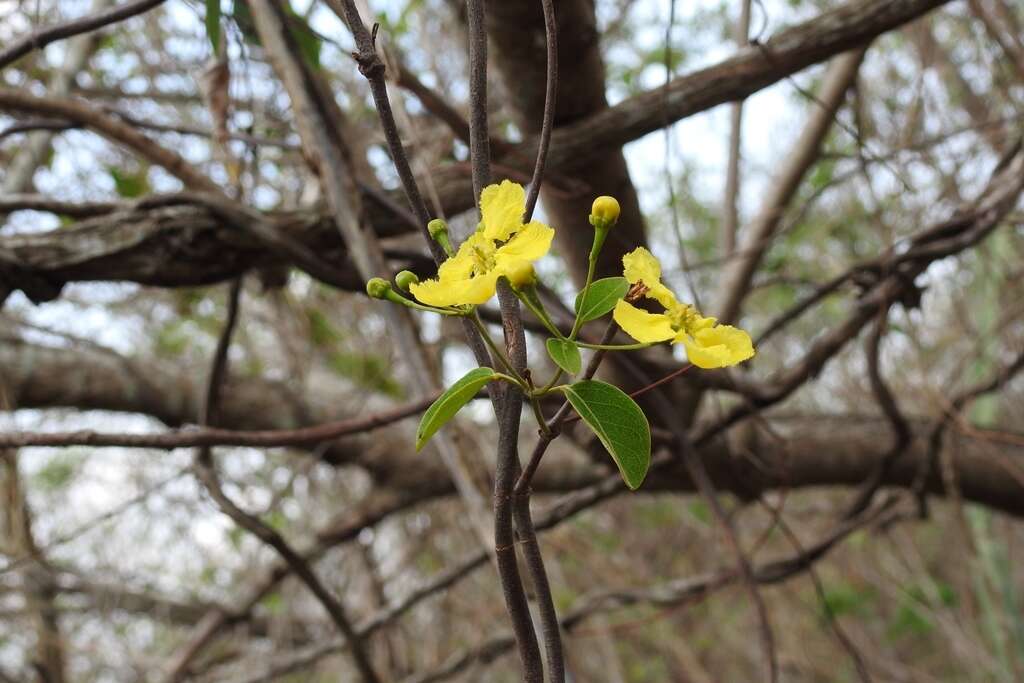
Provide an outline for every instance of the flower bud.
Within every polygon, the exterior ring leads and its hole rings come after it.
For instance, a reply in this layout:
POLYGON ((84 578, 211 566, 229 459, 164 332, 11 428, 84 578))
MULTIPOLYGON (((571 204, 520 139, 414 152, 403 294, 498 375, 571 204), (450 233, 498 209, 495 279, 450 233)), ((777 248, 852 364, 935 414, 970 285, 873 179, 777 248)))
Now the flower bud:
POLYGON ((442 219, 434 219, 428 222, 427 230, 433 240, 438 240, 440 234, 449 232, 446 222, 442 219))
POLYGON ((377 277, 371 279, 367 282, 366 289, 368 296, 375 299, 385 299, 392 288, 391 284, 385 279, 377 277))
POLYGON ((614 197, 608 196, 600 196, 593 201, 590 218, 590 223, 596 228, 609 228, 615 224, 620 214, 620 206, 618 202, 614 197))
POLYGON ((514 263, 506 272, 506 276, 513 287, 519 289, 532 284, 536 281, 536 277, 534 269, 530 262, 525 260, 514 263))
POLYGON ((411 285, 418 283, 419 279, 416 274, 408 270, 402 270, 395 277, 395 283, 400 290, 407 292, 410 290, 411 285))
POLYGON ((446 254, 450 257, 454 255, 454 251, 449 238, 447 223, 442 219, 432 219, 427 226, 428 232, 431 238, 440 245, 446 254))

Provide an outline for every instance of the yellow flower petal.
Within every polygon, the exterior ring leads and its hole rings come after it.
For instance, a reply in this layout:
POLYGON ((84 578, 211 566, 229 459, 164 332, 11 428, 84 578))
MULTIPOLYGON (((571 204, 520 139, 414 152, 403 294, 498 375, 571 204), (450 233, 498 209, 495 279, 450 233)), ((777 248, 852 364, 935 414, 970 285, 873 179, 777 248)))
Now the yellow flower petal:
POLYGON ((499 184, 492 184, 483 189, 480 200, 480 207, 484 229, 483 231, 487 238, 498 241, 505 241, 522 226, 522 220, 525 209, 525 192, 522 186, 505 179, 499 184))
POLYGON ((637 308, 621 299, 616 305, 613 314, 613 319, 627 334, 637 341, 643 343, 653 343, 671 339, 676 335, 667 316, 663 314, 653 314, 637 308))
POLYGON ((631 284, 642 282, 648 289, 646 296, 656 300, 667 309, 678 302, 672 292, 660 282, 661 274, 660 262, 644 247, 639 247, 623 257, 624 275, 631 284))
POLYGON ((493 244, 480 233, 473 233, 461 244, 456 254, 441 264, 438 270, 438 279, 443 281, 466 279, 470 277, 477 258, 476 254, 477 250, 493 250, 493 244))
POLYGON ((692 337, 686 336, 681 340, 685 347, 689 361, 700 368, 709 369, 731 366, 744 361, 754 356, 755 352, 749 335, 744 331, 728 325, 720 325, 696 331, 692 337))
POLYGON ((471 304, 476 305, 483 304, 495 294, 498 275, 497 270, 465 279, 451 280, 429 280, 410 286, 410 293, 421 303, 434 306, 451 306, 471 304))
POLYGON ((632 284, 642 281, 646 286, 651 287, 660 283, 661 273, 660 263, 645 247, 638 247, 632 252, 623 256, 624 276, 632 284))
POLYGON ((515 261, 534 261, 545 255, 550 249, 554 233, 553 229, 542 223, 534 221, 525 226, 506 243, 497 249, 495 253, 495 260, 499 268, 506 262, 515 261))

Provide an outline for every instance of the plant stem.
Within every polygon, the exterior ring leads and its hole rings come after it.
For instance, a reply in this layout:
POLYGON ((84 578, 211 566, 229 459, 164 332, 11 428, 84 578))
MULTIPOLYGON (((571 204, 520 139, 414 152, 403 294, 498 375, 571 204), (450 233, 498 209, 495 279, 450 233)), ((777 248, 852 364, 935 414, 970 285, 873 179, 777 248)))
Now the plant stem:
MULTIPOLYGON (((596 268, 597 260, 597 254, 592 252, 588 259, 588 270, 585 285, 580 295, 580 302, 585 301, 587 294, 592 283, 596 268)), ((570 340, 574 340, 582 326, 582 322, 580 314, 582 310, 582 308, 576 312, 576 316, 569 337, 570 340)))
POLYGON ((492 339, 479 315, 475 313, 468 318, 473 324, 494 358, 499 363, 514 376, 516 377, 516 383, 521 385, 525 384, 520 375, 513 366, 511 361, 492 339))
POLYGON ((513 290, 519 299, 534 315, 548 331, 552 333, 555 337, 560 339, 565 338, 561 331, 554 324, 547 313, 540 304, 539 300, 536 300, 526 292, 513 290))
MULTIPOLYGON (((516 559, 512 506, 512 491, 521 469, 518 454, 518 440, 522 409, 521 397, 515 387, 506 387, 497 403, 498 438, 494 485, 494 540, 497 567, 507 611, 510 618, 521 661, 525 683, 543 683, 544 679, 541 653, 516 559)), ((485 17, 485 0, 467 0, 470 75, 469 86, 470 156, 475 197, 480 197, 483 189, 490 181, 490 159, 487 102, 487 39, 485 17)), ((514 373, 519 375, 526 367, 526 347, 519 303, 506 281, 498 281, 498 293, 507 350, 514 373)))

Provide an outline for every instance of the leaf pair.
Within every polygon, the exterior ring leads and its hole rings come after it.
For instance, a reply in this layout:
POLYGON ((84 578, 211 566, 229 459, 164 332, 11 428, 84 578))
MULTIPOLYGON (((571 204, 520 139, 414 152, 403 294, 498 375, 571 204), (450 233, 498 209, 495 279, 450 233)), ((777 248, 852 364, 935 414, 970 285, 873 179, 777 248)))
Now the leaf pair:
MULTIPOLYGON (((581 323, 589 322, 606 314, 614 308, 617 302, 625 296, 629 288, 629 282, 624 277, 610 277, 593 282, 588 289, 576 296, 575 309, 581 323)), ((580 372, 582 365, 579 348, 573 341, 563 338, 549 338, 546 342, 546 348, 550 357, 560 368, 571 375, 575 375, 580 372)))
MULTIPOLYGON (((630 397, 613 385, 594 380, 586 380, 559 387, 581 418, 594 432, 616 463, 627 486, 634 490, 642 484, 650 464, 651 440, 649 424, 641 409, 630 397)), ((417 431, 416 447, 417 451, 446 423, 488 383, 496 378, 494 371, 486 366, 469 372, 445 391, 424 413, 417 431)))

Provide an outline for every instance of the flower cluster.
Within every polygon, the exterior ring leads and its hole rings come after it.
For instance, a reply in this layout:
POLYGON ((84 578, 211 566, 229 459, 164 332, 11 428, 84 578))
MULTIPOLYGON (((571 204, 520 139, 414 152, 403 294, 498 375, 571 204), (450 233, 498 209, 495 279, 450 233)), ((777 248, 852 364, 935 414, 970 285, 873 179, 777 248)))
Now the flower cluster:
POLYGON ((423 415, 418 429, 415 448, 419 449, 481 389, 493 381, 513 384, 531 406, 540 431, 553 437, 540 401, 544 397, 558 391, 594 433, 614 460, 628 488, 637 489, 643 482, 651 463, 651 436, 649 423, 640 406, 618 387, 593 379, 594 365, 583 371, 580 349, 627 351, 661 343, 682 344, 692 365, 707 369, 733 366, 755 356, 750 336, 744 331, 702 315, 694 306, 682 302, 661 282, 661 264, 642 246, 623 257, 623 276, 594 279, 598 258, 608 235, 620 219, 620 205, 613 197, 603 196, 594 201, 589 219, 594 229, 585 284, 576 299, 576 315, 568 332, 554 324, 537 292, 533 263, 549 252, 555 231, 540 221, 524 221, 526 194, 521 186, 508 180, 485 188, 480 198, 481 219, 476 230, 454 251, 444 220, 434 219, 426 226, 429 234, 448 255, 434 278, 422 281, 411 271, 398 272, 393 284, 379 277, 367 282, 367 293, 372 297, 447 316, 459 316, 472 325, 487 348, 492 368, 484 364, 470 371, 439 396, 423 415), (516 366, 494 340, 475 308, 493 297, 502 280, 511 285, 512 292, 551 334, 544 346, 557 369, 548 383, 535 382, 532 374, 516 366), (582 326, 611 313, 616 326, 639 343, 631 344, 594 344, 580 339, 582 326), (653 311, 637 306, 645 298, 653 311), (576 380, 561 381, 566 375, 576 380))
POLYGON ((480 204, 482 219, 476 231, 466 239, 455 254, 440 266, 437 278, 410 285, 409 291, 421 303, 439 307, 483 304, 494 295, 499 278, 506 276, 514 286, 524 285, 533 280, 532 263, 549 252, 554 233, 552 228, 535 220, 523 225, 522 219, 525 208, 525 192, 521 185, 505 180, 499 185, 491 185, 483 190, 480 204))
MULTIPOLYGON (((410 283, 405 287, 422 305, 443 308, 481 305, 494 296, 499 278, 506 277, 516 289, 529 285, 535 278, 532 263, 549 252, 554 233, 552 228, 538 221, 522 222, 525 205, 525 190, 518 184, 507 180, 484 189, 480 201, 481 220, 476 231, 463 242, 458 251, 441 265, 435 279, 410 283)), ((692 305, 680 302, 662 282, 660 263, 646 248, 640 247, 623 257, 624 276, 637 293, 658 303, 664 310, 660 313, 652 313, 622 299, 614 307, 613 318, 623 331, 643 345, 668 341, 685 347, 689 361, 698 367, 707 369, 731 366, 753 357, 755 353, 750 337, 746 332, 730 325, 719 325, 715 318, 702 316, 692 305)), ((604 196, 595 200, 590 220, 599 233, 605 233, 617 220, 621 209, 615 198, 604 196)))

